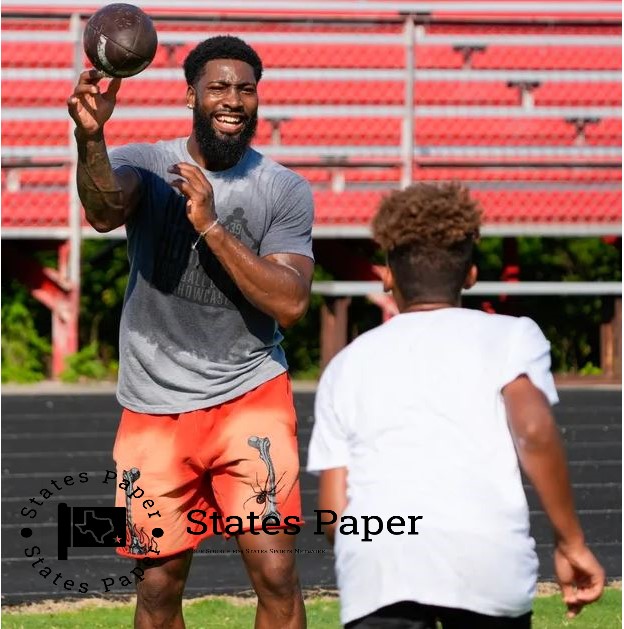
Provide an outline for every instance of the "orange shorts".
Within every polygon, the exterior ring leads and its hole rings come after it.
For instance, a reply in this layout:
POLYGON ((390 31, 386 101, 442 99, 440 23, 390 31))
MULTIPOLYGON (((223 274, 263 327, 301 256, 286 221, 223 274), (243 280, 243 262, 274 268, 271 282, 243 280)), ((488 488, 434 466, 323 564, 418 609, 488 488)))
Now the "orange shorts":
POLYGON ((139 559, 165 557, 196 548, 202 540, 214 534, 223 534, 226 538, 242 532, 281 528, 296 532, 295 525, 302 525, 299 483, 299 462, 296 434, 296 419, 289 376, 282 374, 240 397, 211 408, 171 415, 152 415, 123 410, 114 448, 117 476, 116 506, 126 507, 127 527, 126 546, 116 548, 120 555, 139 559))

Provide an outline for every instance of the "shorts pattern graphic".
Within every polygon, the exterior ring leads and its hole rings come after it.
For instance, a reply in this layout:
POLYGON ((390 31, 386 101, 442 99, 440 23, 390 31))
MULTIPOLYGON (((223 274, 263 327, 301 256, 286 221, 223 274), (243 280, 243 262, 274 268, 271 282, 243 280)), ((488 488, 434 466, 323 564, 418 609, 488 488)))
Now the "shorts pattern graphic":
POLYGON ((135 483, 140 477, 140 469, 133 467, 129 470, 123 470, 122 475, 125 487, 126 499, 126 543, 129 552, 134 555, 146 555, 149 553, 159 554, 158 544, 154 536, 147 533, 143 527, 139 529, 133 521, 132 516, 132 497, 135 490, 135 483))
MULTIPOLYGON (((260 487, 256 476, 256 486, 251 485, 254 489, 254 494, 251 498, 255 498, 257 504, 264 504, 263 510, 259 517, 264 521, 271 519, 275 520, 279 522, 281 517, 277 507, 276 498, 278 490, 278 485, 275 479, 275 471, 269 451, 271 443, 268 437, 263 438, 256 436, 251 436, 247 441, 249 446, 258 450, 260 458, 267 466, 267 476, 263 487, 260 487), (259 491, 256 492, 256 487, 259 491)), ((281 481, 285 473, 280 478, 281 481)))
POLYGON ((125 479, 117 488, 116 505, 127 507, 127 545, 116 549, 120 555, 133 558, 166 557, 197 547, 202 540, 215 533, 228 537, 239 532, 264 528, 284 528, 302 523, 299 484, 299 462, 296 434, 296 419, 289 377, 284 373, 240 397, 214 407, 172 415, 151 415, 124 409, 113 450, 119 478, 125 479), (205 527, 187 516, 192 512, 202 512, 205 521, 215 518, 218 525, 205 527), (232 520, 245 522, 237 529, 231 526, 232 520), (259 525, 246 526, 255 520, 259 525))

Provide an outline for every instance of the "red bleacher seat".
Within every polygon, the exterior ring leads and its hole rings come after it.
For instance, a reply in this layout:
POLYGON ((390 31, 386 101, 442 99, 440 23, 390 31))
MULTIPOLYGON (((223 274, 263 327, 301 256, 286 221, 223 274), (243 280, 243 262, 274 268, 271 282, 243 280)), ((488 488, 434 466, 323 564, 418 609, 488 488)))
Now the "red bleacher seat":
POLYGON ((444 34, 477 35, 481 34, 494 35, 502 35, 506 34, 551 36, 564 35, 606 35, 621 36, 621 27, 614 23, 609 24, 600 20, 591 22, 571 24, 561 23, 551 23, 546 26, 538 24, 515 24, 502 20, 497 22, 479 24, 470 21, 462 23, 434 23, 427 25, 425 29, 427 34, 444 34))
POLYGON ((472 61, 472 67, 476 69, 529 69, 590 70, 599 68, 603 70, 621 70, 621 49, 613 47, 551 46, 492 46, 487 47, 483 52, 475 52, 472 61))
MULTIPOLYGON (((380 81, 264 81, 259 84, 260 102, 267 105, 278 104, 376 104, 399 105, 404 102, 404 85, 400 82, 380 81)), ((417 82, 414 103, 421 105, 516 105, 519 101, 517 91, 504 83, 472 82, 417 82)), ((2 80, 2 103, 4 107, 54 106, 63 105, 72 90, 72 81, 54 80, 2 80)), ((118 105, 185 105, 186 83, 182 80, 161 81, 157 80, 127 80, 118 94, 118 105)))
POLYGON ((49 146, 68 145, 69 139, 69 119, 60 121, 52 120, 2 121, 2 140, 4 146, 49 146))
POLYGON ((474 189, 473 192, 476 199, 480 201, 484 209, 484 221, 493 223, 516 222, 608 222, 621 220, 622 193, 618 190, 569 190, 561 191, 539 190, 503 190, 499 191, 474 189))
MULTIPOLYGON (((68 80, 6 80, 2 80, 2 106, 7 107, 27 107, 64 106, 67 99, 73 89, 73 83, 68 80)), ((146 81, 131 79, 123 82, 117 101, 118 105, 176 105, 185 106, 186 85, 184 81, 146 81)))
MULTIPOLYGON (((359 104, 366 105, 375 104, 400 105, 404 103, 404 84, 399 81, 354 81, 261 81, 259 88, 260 101, 265 104, 359 104)), ((503 82, 498 83, 478 82, 448 82, 418 81, 415 86, 414 101, 417 105, 515 105, 519 102, 517 90, 508 86, 503 82)))
POLYGON ((2 31, 68 31, 70 26, 69 19, 39 19, 24 17, 15 18, 2 15, 2 31))
POLYGON ((583 82, 573 83, 545 82, 533 91, 535 106, 616 106, 621 107, 622 101, 622 84, 613 82, 583 82))
MULTIPOLYGON (((618 222, 621 218, 622 195, 620 190, 522 190, 482 190, 475 186, 472 191, 474 196, 484 207, 484 223, 519 223, 542 222, 559 223, 582 222, 618 222)), ((3 208, 2 227, 37 226, 67 226, 68 193, 64 192, 23 192, 15 193, 3 191, 2 196, 3 208)), ((315 219, 317 224, 368 224, 384 192, 380 190, 348 191, 336 193, 326 190, 316 190, 314 194, 315 204, 315 219)))
MULTIPOLYGON (((180 119, 154 120, 149 119, 137 120, 127 120, 111 118, 106 127, 107 142, 110 146, 138 142, 154 142, 165 139, 170 139, 191 134, 191 121, 190 117, 180 119)), ((32 120, 28 121, 2 121, 2 135, 5 146, 63 146, 68 144, 70 125, 71 121, 68 116, 67 120, 43 121, 32 120)), ((260 144, 269 143, 271 130, 270 126, 265 120, 259 120, 256 141, 260 144)))
MULTIPOLYGON (((513 168, 427 167, 418 166, 413 169, 413 181, 461 181, 469 184, 481 182, 535 182, 566 183, 618 183, 621 178, 621 171, 617 168, 558 167, 554 168, 513 168)), ((400 166, 390 164, 385 167, 378 166, 368 167, 354 165, 340 166, 321 165, 314 167, 292 167, 315 187, 326 188, 330 186, 333 176, 337 173, 344 177, 347 187, 363 184, 377 184, 394 186, 400 184, 402 171, 400 166)), ((10 192, 45 191, 50 192, 52 188, 66 187, 70 180, 70 166, 60 167, 7 167, 2 170, 2 189, 10 192)))
POLYGON ((55 187, 67 187, 70 180, 70 168, 67 166, 64 167, 32 168, 2 168, 2 187, 3 191, 8 188, 17 187, 23 190, 28 190, 55 187))
POLYGON ((388 146, 395 145, 400 143, 401 123, 400 119, 380 118, 301 118, 283 121, 280 125, 281 143, 285 145, 382 145, 388 146))
POLYGON ((11 192, 2 190, 2 227, 63 227, 68 225, 68 191, 50 192, 33 191, 19 192, 11 192))
MULTIPOLYGON (((234 31, 243 34, 260 32, 265 33, 303 33, 308 34, 312 32, 319 34, 330 33, 353 32, 353 27, 347 23, 309 23, 262 21, 238 22, 234 26, 226 21, 197 22, 176 20, 174 16, 173 20, 159 19, 157 26, 159 32, 195 32, 208 37, 215 33, 221 33, 230 34, 234 31)), ((2 29, 6 31, 35 31, 39 30, 56 31, 68 31, 70 26, 69 19, 60 17, 52 19, 48 16, 43 19, 25 16, 15 17, 5 14, 3 18, 2 29)), ((402 30, 402 25, 390 22, 368 23, 364 27, 366 33, 385 34, 400 34, 402 30)))
MULTIPOLYGON (((353 33, 353 27, 348 23, 321 23, 309 22, 309 23, 265 21, 238 22, 234 25, 225 21, 223 22, 213 21, 206 23, 187 21, 173 21, 163 20, 158 23, 158 31, 177 31, 201 33, 202 36, 209 37, 213 34, 231 34, 235 32, 243 37, 247 34, 254 33, 303 33, 307 35, 311 33, 321 35, 327 33, 353 33)), ((402 34, 402 25, 390 22, 371 23, 362 25, 363 35, 370 34, 402 34)))
MULTIPOLYGON (((281 68, 385 68, 401 69, 405 64, 405 52, 401 46, 383 45, 313 44, 298 45, 294 44, 269 44, 259 43, 254 46, 266 67, 281 68)), ((450 46, 431 46, 423 45, 418 47, 418 52, 415 56, 417 68, 462 68, 462 56, 450 46)), ((178 47, 175 52, 176 63, 181 64, 195 44, 186 44, 178 47)))
MULTIPOLYGON (((282 104, 360 104, 364 105, 377 104, 401 105, 404 98, 404 87, 401 82, 387 81, 286 81, 264 80, 259 85, 260 102, 267 105, 282 104)), ((420 81, 416 83, 414 103, 418 105, 465 105, 469 106, 486 105, 513 106, 519 103, 518 90, 502 82, 446 82, 420 81)), ((533 91, 536 106, 621 106, 621 84, 611 82, 592 82, 588 83, 544 83, 533 91)), ((18 107, 63 105, 72 89, 72 81, 54 80, 25 80, 2 80, 2 106, 18 107)), ((186 83, 182 80, 131 80, 125 82, 118 96, 118 104, 123 105, 185 105, 186 83)))
MULTIPOLYGON (((616 168, 536 168, 532 169, 522 168, 478 168, 462 167, 458 168, 440 167, 415 167, 413 171, 413 181, 461 181, 467 183, 487 181, 498 182, 570 182, 574 183, 619 182, 621 178, 621 171, 616 168)), ((402 170, 399 166, 364 168, 350 166, 343 169, 344 176, 347 184, 369 183, 374 182, 397 183, 401 181, 402 170)), ((304 176, 308 177, 314 169, 306 169, 304 176)), ((318 177, 316 181, 326 181, 318 177)), ((330 180, 330 172, 326 179, 330 180)))
POLYGON ((37 42, 34 34, 32 42, 10 42, 2 41, 1 47, 3 68, 27 68, 31 67, 50 68, 68 68, 72 66, 73 60, 71 43, 57 42, 37 42))
MULTIPOLYGON (((484 209, 484 223, 550 222, 555 223, 586 222, 618 222, 621 218, 622 191, 582 190, 550 191, 504 190, 480 190, 476 187, 472 192, 475 198, 480 201, 484 209)), ((315 195, 315 219, 318 224, 365 224, 369 222, 383 194, 379 191, 347 191, 338 194, 327 191, 317 191, 315 195)))
MULTIPOLYGON (((416 118, 415 139, 417 145, 444 146, 478 145, 541 146, 549 145, 572 146, 577 142, 574 125, 561 119, 459 118, 416 118)), ((401 120, 397 118, 353 118, 303 118, 281 121, 279 125, 281 140, 283 146, 367 145, 392 146, 400 145, 401 120)), ((149 119, 128 121, 120 118, 112 118, 107 124, 107 139, 112 146, 131 142, 153 142, 189 134, 191 130, 191 118, 187 117, 178 119, 149 119)), ((7 146, 55 146, 68 144, 70 120, 49 121, 2 121, 3 142, 7 146)), ((608 119, 586 126, 586 143, 593 145, 619 145, 621 141, 621 121, 608 119)), ((271 125, 265 120, 260 120, 255 140, 258 145, 271 143, 271 125)))
MULTIPOLYGON (((35 34, 32 42, 2 42, 1 46, 2 54, 2 68, 73 68, 73 44, 64 42, 37 42, 35 34)), ((169 56, 169 52, 165 46, 159 46, 150 67, 170 67, 172 62, 169 56)), ((83 67, 91 66, 85 56, 83 56, 83 67)))
MULTIPOLYGON (((576 136, 574 126, 564 120, 556 118, 451 118, 429 118, 415 118, 415 140, 418 145, 451 146, 466 145, 511 145, 534 146, 555 145, 570 146, 575 144, 576 136)), ((281 122, 281 143, 285 145, 396 145, 400 143, 401 119, 379 118, 351 118, 298 119, 281 122)), ((621 140, 616 126, 602 121, 595 125, 590 125, 594 138, 600 138, 600 144, 617 145, 621 140)))
MULTIPOLYGON (((416 119, 416 140, 418 144, 433 145, 508 145, 539 146, 558 145, 565 146, 574 145, 576 141, 574 126, 564 120, 556 118, 487 118, 445 118, 430 119, 416 119)), ((621 142, 620 135, 607 119, 590 126, 600 129, 600 144, 615 146, 621 142)))
POLYGON ((587 144, 592 145, 612 145, 616 146, 621 145, 622 129, 622 123, 621 119, 606 119, 594 124, 588 124, 585 129, 585 135, 587 144))
POLYGON ((332 173, 328 169, 318 168, 291 168, 296 172, 306 179, 312 186, 327 185, 331 182, 332 173))

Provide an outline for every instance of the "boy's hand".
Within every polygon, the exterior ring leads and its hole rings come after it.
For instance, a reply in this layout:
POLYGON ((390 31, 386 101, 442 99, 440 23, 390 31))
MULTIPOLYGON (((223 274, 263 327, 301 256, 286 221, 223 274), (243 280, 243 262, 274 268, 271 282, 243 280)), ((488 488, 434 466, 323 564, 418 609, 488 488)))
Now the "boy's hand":
POLYGON ((604 589, 605 573, 602 567, 588 547, 583 544, 572 547, 560 542, 555 549, 554 560, 556 577, 562 591, 562 597, 568 609, 567 617, 571 618, 580 613, 582 607, 599 599, 604 589))

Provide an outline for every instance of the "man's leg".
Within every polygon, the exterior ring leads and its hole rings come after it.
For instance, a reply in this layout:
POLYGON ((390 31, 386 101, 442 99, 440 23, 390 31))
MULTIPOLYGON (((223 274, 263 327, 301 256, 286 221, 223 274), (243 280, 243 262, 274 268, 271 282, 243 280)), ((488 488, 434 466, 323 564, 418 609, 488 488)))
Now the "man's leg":
POLYGON ((295 536, 286 534, 281 529, 272 535, 261 533, 256 535, 248 533, 237 536, 237 542, 241 551, 248 574, 258 598, 258 605, 256 614, 255 629, 304 629, 306 625, 305 610, 295 560, 295 536))
MULTIPOLYGON (((138 562, 136 571, 137 605, 135 616, 135 627, 142 629, 165 627, 175 629, 184 627, 181 609, 181 599, 190 566, 193 548, 213 532, 206 526, 192 525, 187 516, 190 511, 196 510, 208 517, 215 510, 211 502, 215 500, 204 470, 190 455, 205 439, 203 435, 198 436, 197 421, 198 412, 169 415, 151 415, 132 412, 126 409, 122 415, 114 450, 114 457, 117 467, 116 479, 113 474, 107 474, 107 481, 116 485, 116 507, 125 507, 127 523, 126 546, 117 548, 117 554, 138 562)), ((200 416, 205 419, 203 411, 200 416)))
POLYGON ((299 461, 296 434, 296 417, 289 380, 286 374, 282 374, 238 398, 219 406, 220 417, 216 421, 208 442, 213 443, 209 461, 213 493, 225 524, 224 534, 236 536, 250 579, 258 597, 256 629, 301 629, 305 627, 305 613, 295 561, 295 534, 285 534, 283 530, 302 525, 299 483, 299 461), (228 525, 235 526, 230 517, 240 520, 239 530, 228 531, 228 525), (263 521, 268 532, 261 531, 263 521))
POLYGON ((134 622, 135 629, 184 629, 185 626, 182 613, 182 597, 191 562, 193 551, 189 550, 178 555, 163 559, 137 562, 137 567, 143 571, 142 577, 136 579, 137 591, 137 601, 134 622))

